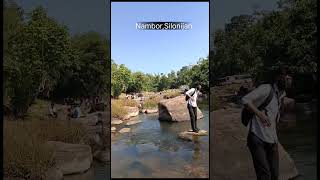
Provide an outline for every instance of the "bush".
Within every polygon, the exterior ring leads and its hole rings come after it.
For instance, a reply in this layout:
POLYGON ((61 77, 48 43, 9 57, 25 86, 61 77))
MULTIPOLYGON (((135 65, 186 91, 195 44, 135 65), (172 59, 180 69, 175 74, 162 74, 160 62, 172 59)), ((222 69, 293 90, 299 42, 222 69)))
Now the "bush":
POLYGON ((42 120, 34 119, 29 121, 12 121, 4 120, 4 171, 6 176, 13 177, 20 177, 28 179, 39 179, 43 176, 47 169, 54 165, 53 154, 52 150, 47 148, 45 144, 48 141, 61 141, 67 143, 87 143, 87 132, 79 123, 71 123, 68 126, 67 122, 59 120, 48 120, 50 119, 42 120))
POLYGON ((167 99, 173 98, 178 96, 181 95, 180 91, 178 90, 168 90, 164 92, 164 98, 167 99))
POLYGON ((160 98, 155 96, 151 96, 150 98, 144 101, 143 107, 146 108, 154 108, 158 107, 158 104, 160 100, 160 98))
POLYGON ((122 119, 127 113, 127 111, 124 106, 122 100, 113 100, 111 103, 111 115, 113 118, 117 118, 122 119))
POLYGON ((24 120, 8 120, 5 116, 4 125, 4 175, 10 177, 19 177, 27 179, 42 179, 48 168, 54 166, 53 154, 52 150, 45 145, 47 141, 59 141, 67 143, 82 143, 89 144, 87 133, 86 129, 81 124, 74 122, 69 123, 62 119, 48 119, 47 112, 48 102, 40 100, 36 100, 34 104, 30 107, 26 117, 24 120))

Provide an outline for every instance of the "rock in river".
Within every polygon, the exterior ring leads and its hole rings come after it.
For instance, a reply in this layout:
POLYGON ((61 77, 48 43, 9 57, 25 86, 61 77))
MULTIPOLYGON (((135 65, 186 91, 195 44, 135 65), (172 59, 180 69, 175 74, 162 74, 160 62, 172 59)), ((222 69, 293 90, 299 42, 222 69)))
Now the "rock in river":
POLYGON ((130 132, 131 129, 129 128, 123 128, 118 132, 121 133, 126 133, 130 132))
MULTIPOLYGON (((189 113, 187 107, 187 103, 185 100, 185 96, 177 96, 177 97, 170 99, 161 100, 159 103, 158 107, 159 111, 159 120, 171 121, 176 122, 186 121, 190 121, 190 118, 189 113)), ((200 109, 198 107, 197 112, 197 119, 202 119, 203 117, 203 115, 200 109)))
POLYGON ((58 167, 61 171, 63 175, 66 175, 71 174, 80 173, 84 172, 90 168, 93 159, 91 151, 91 147, 87 145, 77 144, 70 144, 57 141, 48 141, 47 144, 49 148, 53 149, 54 153, 54 157, 53 157, 56 163, 57 169, 58 167))
POLYGON ((144 111, 146 114, 150 114, 157 113, 158 112, 158 108, 154 109, 147 109, 144 111))
POLYGON ((123 123, 123 121, 118 119, 115 119, 111 121, 111 124, 114 125, 118 125, 122 123, 123 123))
POLYGON ((115 132, 116 131, 116 127, 111 127, 111 132, 115 132))
POLYGON ((178 137, 181 139, 189 141, 192 141, 198 139, 193 137, 196 136, 207 136, 208 134, 208 132, 204 130, 200 130, 198 133, 194 132, 186 131, 179 133, 178 137))
POLYGON ((126 123, 126 125, 133 125, 139 123, 143 122, 142 121, 137 119, 138 120, 132 120, 126 123))
MULTIPOLYGON (((242 125, 240 120, 241 114, 241 109, 237 108, 230 108, 226 109, 223 109, 211 112, 211 116, 210 131, 211 131, 210 144, 214 144, 210 149, 210 161, 213 162, 210 166, 210 177, 216 180, 235 179, 241 179, 252 180, 256 179, 252 159, 249 150, 247 146, 246 138, 248 133, 246 127, 242 125)), ((287 180, 294 177, 298 175, 298 171, 297 170, 294 162, 289 155, 285 150, 279 142, 279 180, 287 180)))

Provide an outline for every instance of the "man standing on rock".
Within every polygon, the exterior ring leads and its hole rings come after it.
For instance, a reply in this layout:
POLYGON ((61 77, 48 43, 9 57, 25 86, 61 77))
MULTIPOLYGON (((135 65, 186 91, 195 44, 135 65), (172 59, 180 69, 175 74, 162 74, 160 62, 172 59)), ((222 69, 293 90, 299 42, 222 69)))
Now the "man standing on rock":
POLYGON ((187 107, 189 112, 191 124, 192 130, 194 132, 199 132, 199 129, 197 127, 197 99, 200 92, 201 86, 202 85, 198 85, 196 88, 192 88, 190 89, 185 93, 187 102, 187 107))
POLYGON ((292 85, 287 81, 289 77, 285 69, 280 67, 274 74, 273 81, 269 84, 263 84, 258 87, 242 98, 242 102, 247 109, 251 112, 254 113, 248 125, 249 129, 247 140, 247 144, 252 156, 254 166, 257 180, 278 180, 279 174, 279 160, 278 147, 277 126, 280 116, 280 108, 282 100, 286 94, 284 91, 292 85), (263 109, 259 108, 263 105, 263 109))

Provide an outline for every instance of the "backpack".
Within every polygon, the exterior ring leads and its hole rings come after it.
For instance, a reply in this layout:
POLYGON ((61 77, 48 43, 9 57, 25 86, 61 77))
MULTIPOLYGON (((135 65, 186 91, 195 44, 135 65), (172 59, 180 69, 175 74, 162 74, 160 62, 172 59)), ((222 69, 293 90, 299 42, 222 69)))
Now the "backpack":
MULTIPOLYGON (((186 95, 185 96, 185 100, 188 101, 190 97, 186 95)), ((196 90, 192 93, 191 97, 192 96, 195 94, 196 90)))
MULTIPOLYGON (((249 110, 245 107, 242 109, 241 116, 241 121, 244 126, 248 126, 250 119, 251 121, 254 116, 254 113, 249 110)), ((258 108, 260 110, 264 109, 267 105, 269 105, 273 97, 274 91, 273 87, 272 86, 271 84, 271 89, 269 94, 267 98, 258 108)))

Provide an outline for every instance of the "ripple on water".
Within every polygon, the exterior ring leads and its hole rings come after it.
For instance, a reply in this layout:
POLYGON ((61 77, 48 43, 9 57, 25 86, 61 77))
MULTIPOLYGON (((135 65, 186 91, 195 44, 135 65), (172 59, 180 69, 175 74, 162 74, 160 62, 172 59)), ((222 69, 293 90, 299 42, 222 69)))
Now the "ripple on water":
MULTIPOLYGON (((141 123, 130 126, 132 131, 131 133, 119 135, 116 141, 112 142, 112 155, 111 159, 112 165, 111 169, 113 178, 138 177, 157 177, 161 178, 170 177, 199 177, 196 173, 188 174, 185 167, 192 164, 192 166, 199 166, 202 171, 208 171, 209 161, 209 140, 208 136, 200 137, 198 143, 188 142, 178 139, 178 133, 190 129, 190 122, 171 123, 158 121, 157 115, 146 115, 144 114, 139 116, 141 123)), ((198 121, 198 126, 202 129, 209 130, 208 111, 203 111, 204 115, 204 119, 198 121)))

